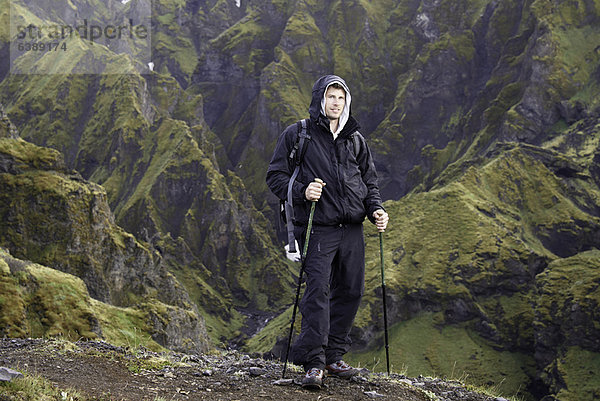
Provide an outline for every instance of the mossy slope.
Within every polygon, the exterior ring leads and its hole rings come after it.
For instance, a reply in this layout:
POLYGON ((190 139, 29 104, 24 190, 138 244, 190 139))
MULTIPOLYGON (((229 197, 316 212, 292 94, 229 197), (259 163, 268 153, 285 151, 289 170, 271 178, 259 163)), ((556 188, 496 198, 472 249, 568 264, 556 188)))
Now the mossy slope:
MULTIPOLYGON (((163 246, 162 250, 179 250, 181 244, 188 252, 186 261, 179 255, 162 254, 173 272, 182 278, 189 277, 183 283, 194 296, 194 301, 210 319, 210 331, 215 341, 227 341, 242 334, 245 318, 235 308, 275 312, 281 309, 281 299, 291 294, 289 267, 274 246, 271 226, 254 205, 241 180, 233 175, 219 172, 219 161, 227 162, 220 140, 208 128, 203 118, 203 97, 196 88, 182 89, 187 83, 181 76, 160 68, 158 72, 143 76, 130 69, 127 74, 73 75, 12 75, 1 83, 8 114, 27 140, 59 150, 64 155, 67 167, 76 169, 85 178, 103 185, 117 223, 151 245, 149 249, 174 242, 178 246, 163 246), (220 310, 223 319, 210 315, 212 310, 220 310), (213 294, 209 299, 199 294, 213 294)), ((105 70, 126 71, 113 58, 105 58, 105 70)), ((39 60, 22 60, 22 67, 36 68, 39 60)), ((172 4, 157 4, 159 12, 170 12, 172 4)), ((177 9, 188 15, 178 4, 177 9)))
POLYGON ((142 346, 161 351, 165 345, 156 339, 151 316, 155 313, 151 304, 135 307, 117 307, 91 298, 83 281, 75 276, 37 264, 14 258, 5 249, 0 249, 0 318, 2 324, 1 335, 11 337, 59 337, 74 341, 81 339, 101 339, 114 344, 133 347, 142 346))
MULTIPOLYGON (((150 316, 140 328, 162 346, 183 349, 206 350, 207 344, 204 323, 184 290, 166 269, 159 256, 115 224, 113 216, 108 206, 106 194, 102 187, 85 181, 77 174, 67 169, 58 151, 37 146, 20 139, 0 139, 0 214, 3 223, 0 227, 0 242, 17 258, 33 261, 82 279, 86 286, 77 285, 76 299, 88 298, 87 291, 96 300, 122 307, 145 306, 136 308, 150 316)), ((30 307, 54 313, 49 323, 34 323, 24 332, 31 334, 56 334, 70 317, 67 313, 55 313, 51 311, 61 296, 47 298, 41 293, 29 299, 30 307), (36 307, 35 298, 41 302, 36 307)), ((73 327, 84 337, 94 330, 73 327)), ((41 279, 50 281, 48 274, 41 279)), ((27 279, 20 283, 26 287, 27 279)), ((35 280, 30 284, 35 288, 35 280)))
MULTIPOLYGON (((398 348, 391 353, 396 365, 429 372, 438 375, 456 375, 463 371, 480 384, 500 385, 506 395, 513 395, 521 388, 531 394, 568 394, 575 399, 594 399, 592 388, 598 384, 596 375, 586 376, 596 384, 581 388, 574 379, 595 367, 594 357, 599 351, 598 344, 585 339, 598 337, 597 294, 596 283, 600 221, 598 217, 598 181, 589 173, 595 164, 588 156, 588 164, 542 148, 512 144, 467 167, 459 179, 436 190, 411 195, 386 205, 394 218, 386 239, 387 280, 392 321, 402 322, 392 332, 398 348), (456 344, 462 344, 461 337, 480 345, 467 352, 454 354, 456 344), (586 356, 581 364, 573 364, 572 355, 579 352, 586 356), (425 340, 408 340, 423 335, 425 340), (451 355, 451 362, 439 355, 451 355)), ((376 322, 376 332, 381 333, 381 306, 379 286, 377 240, 372 232, 367 251, 369 256, 366 301, 358 317, 355 335, 359 343, 371 344, 373 332, 369 326, 376 322)), ((367 364, 374 354, 355 355, 353 359, 367 364)), ((383 358, 381 350, 374 355, 383 358)))

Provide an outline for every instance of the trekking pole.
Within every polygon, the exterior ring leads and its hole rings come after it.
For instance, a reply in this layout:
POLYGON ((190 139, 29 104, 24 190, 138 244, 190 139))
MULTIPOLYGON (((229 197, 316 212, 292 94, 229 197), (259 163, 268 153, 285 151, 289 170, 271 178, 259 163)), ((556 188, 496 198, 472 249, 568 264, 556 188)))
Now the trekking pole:
MULTIPOLYGON (((306 235, 302 254, 301 255, 301 267, 298 280, 298 283, 295 300, 292 316, 291 326, 289 332, 287 347, 283 370, 282 375, 282 379, 285 378, 287 368, 287 364, 290 350, 293 331, 296 315, 301 287, 303 273, 305 268, 306 252, 307 254, 309 240, 312 227, 312 222, 316 205, 316 201, 311 201, 311 207, 308 222, 306 235)), ((326 184, 323 181, 317 178, 314 180, 324 185, 326 184)))
POLYGON ((384 330, 385 348, 387 368, 387 375, 390 376, 390 365, 389 352, 388 329, 387 313, 386 294, 384 264, 383 241, 383 232, 379 230, 380 254, 381 267, 382 289, 383 310, 384 322, 384 330))

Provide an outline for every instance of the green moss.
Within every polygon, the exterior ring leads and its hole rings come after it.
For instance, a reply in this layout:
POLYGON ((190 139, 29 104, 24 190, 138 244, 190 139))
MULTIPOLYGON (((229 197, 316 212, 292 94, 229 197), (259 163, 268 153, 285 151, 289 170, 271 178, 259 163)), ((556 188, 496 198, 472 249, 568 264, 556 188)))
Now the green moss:
MULTIPOLYGON (((265 327, 247 341, 244 347, 244 351, 251 353, 262 353, 271 351, 275 346, 277 342, 284 338, 287 340, 291 323, 292 310, 293 306, 290 306, 277 316, 269 321, 265 326, 265 327)), ((301 324, 301 314, 297 312, 294 328, 294 335, 299 335, 301 324)))
POLYGON ((493 32, 493 40, 495 44, 499 43, 502 44, 507 42, 514 34, 514 29, 519 25, 521 18, 520 13, 520 9, 509 2, 498 3, 498 5, 495 9, 490 22, 493 32))
POLYGON ((273 35, 268 18, 264 18, 259 9, 254 9, 250 8, 246 16, 224 31, 215 38, 211 40, 211 45, 230 55, 235 64, 248 75, 255 76, 259 74, 262 70, 271 60, 271 52, 262 48, 267 44, 275 43, 276 39, 273 35))
POLYGON ((425 162, 429 170, 435 174, 441 172, 455 157, 458 147, 456 142, 452 141, 443 149, 437 149, 432 145, 427 145, 421 149, 421 155, 425 160, 425 162))
MULTIPOLYGON (((564 120, 560 120, 556 129, 564 135, 557 135, 546 142, 542 147, 558 152, 582 166, 593 166, 593 159, 596 153, 596 149, 600 146, 600 127, 592 121, 582 121, 565 128, 565 124, 564 120)), ((590 188, 584 192, 593 193, 594 189, 590 188)), ((587 167, 586 172, 590 169, 587 167)))
MULTIPOLYGON (((114 211, 118 218, 125 213, 131 208, 143 199, 148 197, 151 190, 159 176, 168 165, 172 162, 172 158, 176 157, 175 153, 182 143, 187 140, 186 136, 189 135, 189 130, 185 124, 174 120, 169 119, 164 121, 155 133, 156 137, 149 136, 145 138, 145 142, 142 147, 144 151, 143 160, 142 164, 147 166, 140 181, 136 187, 132 195, 128 197, 127 202, 118 206, 114 211)), ((108 185, 113 186, 110 179, 108 185)))
POLYGON ((588 11, 592 11, 587 7, 585 2, 581 0, 573 0, 575 1, 566 2, 558 4, 552 8, 553 13, 551 14, 553 22, 554 22, 563 26, 576 27, 580 25, 587 15, 588 11))
MULTIPOLYGON (((193 88, 191 88, 180 95, 181 98, 177 104, 173 113, 173 118, 185 121, 192 128, 201 128, 200 124, 202 123, 203 98, 201 94, 195 92, 193 88)), ((210 142, 206 143, 207 147, 214 147, 220 144, 218 137, 212 137, 210 142)), ((204 145, 200 147, 204 150, 204 145)), ((208 136, 207 132, 204 136, 208 136)))
MULTIPOLYGON (((38 52, 29 52, 14 60, 13 71, 24 73, 59 75, 65 75, 65 72, 82 74, 103 73, 131 73, 135 71, 134 62, 129 55, 112 53, 104 46, 99 46, 82 39, 75 34, 63 40, 60 46, 64 45, 67 51, 54 51, 42 53, 38 52)), ((48 24, 40 21, 36 26, 47 26, 48 24)))
POLYGON ((33 169, 52 170, 64 170, 65 168, 60 152, 52 149, 37 146, 21 139, 0 138, 0 152, 10 156, 16 163, 16 169, 25 169, 29 168, 33 169))
POLYGON ((32 329, 32 337, 55 336, 63 336, 69 339, 75 340, 79 338, 98 338, 97 333, 93 332, 91 325, 93 314, 87 289, 82 280, 74 276, 69 275, 39 265, 26 267, 33 281, 37 283, 39 287, 29 296, 27 318, 32 329))
POLYGON ((537 284, 542 291, 536 306, 536 314, 540 323, 547 325, 563 319, 568 322, 570 316, 575 312, 587 314, 591 314, 591 319, 576 322, 568 329, 576 332, 582 330, 592 336, 597 330, 593 323, 600 300, 600 294, 597 290, 596 282, 600 276, 599 270, 600 264, 600 251, 595 249, 567 258, 559 259, 551 263, 546 270, 536 277, 537 284))
MULTIPOLYGON (((173 32, 167 33, 160 31, 154 33, 152 38, 154 49, 153 57, 158 58, 163 57, 169 60, 174 60, 184 74, 185 78, 190 79, 198 63, 198 55, 191 39, 173 32)), ((168 15, 157 18, 163 18, 172 19, 173 15, 168 15)), ((178 24, 170 24, 169 27, 174 27, 178 24)))
POLYGON ((53 336, 61 336, 75 340, 81 338, 97 338, 98 334, 93 331, 93 313, 85 284, 78 278, 40 265, 23 262, 14 258, 0 249, 0 259, 4 265, 14 266, 0 276, 0 319, 3 323, 3 335, 19 337, 28 336, 32 337, 53 336))
POLYGON ((245 320, 244 316, 232 307, 233 299, 227 284, 216 277, 199 261, 188 254, 189 250, 183 238, 179 238, 177 242, 165 236, 159 245, 165 250, 168 256, 165 261, 179 281, 185 288, 191 299, 198 307, 205 320, 208 334, 215 345, 226 346, 227 340, 233 338, 235 333, 241 329, 245 320), (174 255, 186 255, 187 263, 177 259, 174 255))
MULTIPOLYGON (((313 16, 309 11, 308 7, 300 7, 296 13, 292 14, 288 20, 284 33, 300 38, 305 37, 313 37, 320 32, 319 28, 317 26, 313 16)), ((316 5, 318 7, 322 9, 322 6, 316 5)))
POLYGON ((475 55, 474 40, 472 32, 467 32, 461 35, 452 35, 450 39, 450 43, 457 54, 459 58, 465 62, 471 61, 475 55))
POLYGON ((453 33, 453 34, 446 33, 435 42, 430 45, 426 46, 427 50, 420 55, 420 61, 426 64, 430 57, 442 52, 445 52, 450 49, 454 50, 461 63, 465 64, 471 61, 475 53, 473 33, 471 31, 460 34, 453 33))
POLYGON ((497 123, 501 118, 505 116, 505 113, 519 102, 523 89, 523 84, 518 82, 505 85, 496 98, 485 112, 485 118, 490 123, 497 123))
MULTIPOLYGON (((405 371, 406 375, 415 377, 421 375, 456 379, 460 378, 472 384, 496 387, 503 396, 523 396, 520 392, 527 384, 535 366, 533 358, 517 352, 498 351, 493 345, 484 340, 465 325, 455 325, 435 328, 442 316, 431 313, 424 313, 408 321, 395 324, 390 327, 390 356, 391 368, 393 372, 405 371)), ((374 351, 363 353, 350 353, 346 359, 351 363, 365 367, 374 371, 385 371, 385 351, 378 338, 379 347, 374 351)))
MULTIPOLYGON (((0 322, 2 322, 2 335, 13 337, 57 337, 69 340, 92 339, 101 338, 113 344, 135 348, 141 346, 158 351, 165 349, 152 339, 153 328, 148 325, 149 319, 146 310, 137 308, 122 308, 91 299, 82 280, 74 276, 36 264, 26 263, 12 257, 0 248, 0 266, 15 265, 12 274, 9 270, 0 275, 0 322)), ((161 316, 161 310, 152 309, 161 316)), ((162 315, 167 311, 163 310, 162 315)))
POLYGON ((10 16, 10 18, 4 21, 11 22, 4 25, 3 29, 7 29, 6 34, 10 37, 10 27, 11 25, 15 26, 19 25, 23 26, 27 26, 32 23, 35 26, 45 26, 44 20, 39 17, 27 8, 20 4, 15 2, 6 1, 2 1, 2 4, 8 6, 1 8, 5 11, 1 14, 6 17, 10 16))
POLYGON ((570 346, 566 350, 559 359, 556 367, 564 383, 564 387, 555 389, 557 398, 561 399, 584 400, 597 400, 600 396, 600 356, 598 353, 589 351, 576 346, 570 346))
POLYGON ((490 317, 490 320, 494 322, 493 327, 499 337, 498 342, 505 344, 510 344, 511 349, 527 350, 534 348, 534 329, 535 315, 533 306, 536 300, 535 293, 531 291, 527 293, 519 293, 508 295, 487 298, 479 300, 478 306, 483 314, 490 317))
POLYGON ((103 338, 109 343, 122 346, 128 346, 135 349, 140 346, 143 346, 153 350, 162 350, 162 348, 150 337, 147 316, 141 309, 117 307, 94 300, 90 300, 95 312, 102 331, 103 338))
POLYGON ((2 394, 11 400, 18 401, 26 401, 34 399, 42 399, 53 400, 70 399, 83 401, 87 401, 88 398, 75 389, 69 388, 59 388, 56 383, 39 376, 24 374, 24 377, 18 380, 14 380, 2 383, 2 394))
POLYGON ((93 176, 99 167, 98 181, 104 182, 109 174, 117 167, 121 167, 129 158, 136 159, 135 151, 135 140, 144 133, 145 123, 142 114, 143 106, 139 89, 143 86, 141 78, 132 74, 82 75, 61 75, 30 75, 12 75, 2 82, 5 103, 11 119, 19 128, 21 136, 38 144, 52 147, 62 152, 70 168, 76 167, 86 177, 93 176), (117 142, 126 147, 132 152, 112 152, 117 150, 117 142), (39 114, 34 113, 34 118, 27 110, 40 107, 39 114), (120 166, 110 162, 116 155, 120 166))
POLYGON ((0 335, 10 337, 23 337, 27 335, 27 328, 25 324, 25 318, 26 314, 23 296, 17 277, 11 275, 11 271, 7 261, 14 263, 14 260, 0 247, 0 335))
POLYGON ((198 283, 196 279, 196 283, 191 285, 187 281, 182 281, 190 293, 193 300, 197 303, 206 323, 208 334, 213 344, 224 347, 228 344, 229 340, 237 336, 244 325, 246 318, 231 306, 231 300, 226 300, 220 299, 219 294, 214 294, 214 290, 204 283, 198 283), (209 293, 209 297, 199 295, 203 293, 209 293), (200 289, 195 290, 196 286, 200 289))
POLYGON ((586 82, 590 81, 590 76, 594 71, 600 60, 600 56, 593 44, 600 40, 600 29, 596 26, 585 26, 579 29, 557 30, 557 37, 559 41, 560 50, 559 55, 567 74, 575 81, 580 82, 586 82))
POLYGON ((265 88, 261 89, 261 94, 267 101, 267 106, 268 110, 271 115, 281 115, 282 119, 281 124, 286 126, 306 117, 307 112, 307 108, 311 100, 311 89, 312 83, 309 75, 301 72, 296 67, 292 56, 279 49, 275 49, 276 55, 280 62, 271 67, 271 74, 280 77, 280 79, 271 83, 265 88))
POLYGON ((565 98, 572 98, 583 102, 587 106, 592 108, 598 105, 598 96, 599 90, 597 82, 593 75, 600 64, 600 55, 593 44, 600 40, 600 29, 592 24, 578 28, 572 27, 568 30, 562 29, 557 29, 553 32, 555 36, 558 48, 554 59, 550 61, 555 67, 549 79, 559 91, 559 95, 565 98))
MULTIPOLYGON (((485 272, 484 265, 479 266, 481 255, 495 255, 498 270, 506 269, 500 261, 513 259, 508 252, 508 248, 518 253, 528 253, 521 238, 515 237, 510 233, 518 231, 518 221, 509 210, 510 199, 506 199, 507 204, 491 206, 492 193, 478 193, 485 185, 475 179, 473 187, 461 185, 450 185, 446 189, 407 197, 402 202, 389 204, 391 213, 397 221, 392 221, 386 237, 393 238, 387 259, 394 262, 395 267, 389 278, 392 283, 410 292, 414 292, 414 283, 418 282, 420 288, 430 288, 440 295, 444 293, 460 292, 458 284, 442 279, 447 274, 454 275, 458 271, 470 272, 470 278, 484 286, 493 285, 490 277, 474 274, 480 271, 485 272), (482 212, 491 208, 505 210, 508 213, 491 218, 482 212), (393 254, 401 251, 405 256, 399 258, 393 254)), ((378 264, 376 243, 369 225, 367 251, 369 263, 374 266, 378 264)), ((369 283, 377 283, 376 269, 368 269, 367 278, 369 283)), ((534 241, 530 246, 540 247, 534 241)), ((493 189, 501 192, 501 187, 493 189)))
POLYGON ((10 274, 10 269, 7 263, 2 259, 0 259, 0 274, 2 275, 6 275, 10 274))

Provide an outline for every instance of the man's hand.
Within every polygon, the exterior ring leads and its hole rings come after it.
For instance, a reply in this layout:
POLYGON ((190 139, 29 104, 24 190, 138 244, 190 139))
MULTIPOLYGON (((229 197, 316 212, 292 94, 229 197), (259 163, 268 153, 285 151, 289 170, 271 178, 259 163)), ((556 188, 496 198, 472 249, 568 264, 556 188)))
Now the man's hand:
POLYGON ((322 192, 322 188, 326 185, 321 179, 317 178, 315 178, 315 180, 309 184, 305 191, 305 196, 307 200, 312 201, 317 201, 320 199, 322 192))
POLYGON ((374 212, 373 211, 373 216, 375 219, 375 224, 379 232, 384 232, 387 226, 388 220, 389 222, 389 217, 387 213, 383 209, 379 209, 374 212))

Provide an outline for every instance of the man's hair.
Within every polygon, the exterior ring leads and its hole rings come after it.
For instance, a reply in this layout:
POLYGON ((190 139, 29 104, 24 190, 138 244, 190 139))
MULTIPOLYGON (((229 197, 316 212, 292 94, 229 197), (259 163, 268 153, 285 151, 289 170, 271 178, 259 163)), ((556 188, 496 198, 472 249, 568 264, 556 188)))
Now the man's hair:
POLYGON ((336 89, 340 89, 344 91, 345 93, 345 88, 338 82, 334 82, 328 86, 331 87, 332 87, 336 89))

